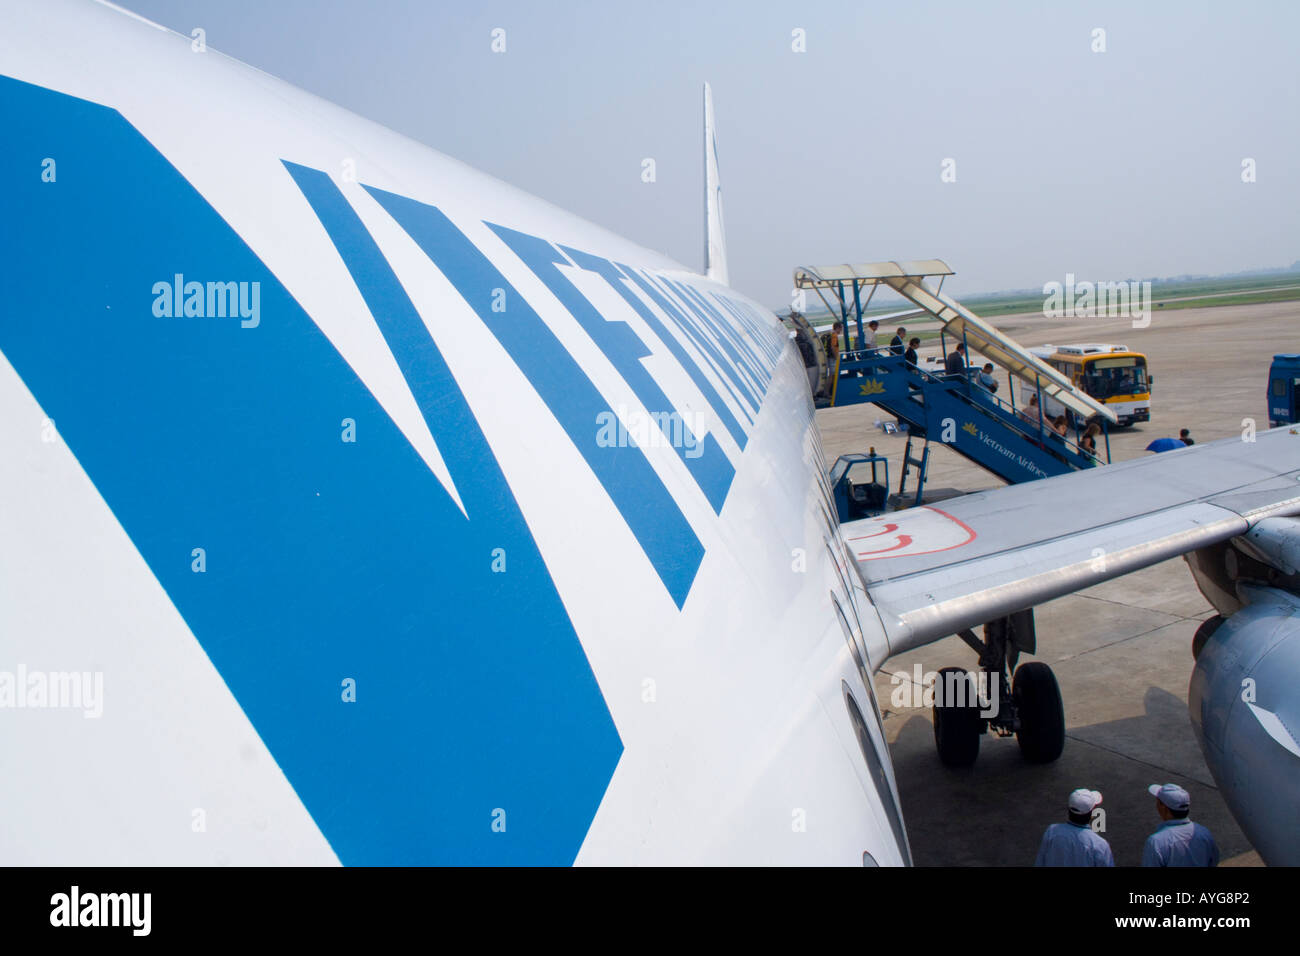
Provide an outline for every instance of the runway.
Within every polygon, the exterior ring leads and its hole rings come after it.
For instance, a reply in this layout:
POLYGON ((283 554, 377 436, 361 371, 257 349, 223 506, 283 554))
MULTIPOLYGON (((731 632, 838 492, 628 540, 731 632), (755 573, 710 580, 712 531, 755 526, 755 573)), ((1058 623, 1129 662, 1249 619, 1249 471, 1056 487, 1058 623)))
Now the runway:
MULTIPOLYGON (((974 653, 955 636, 889 660, 875 679, 916 865, 1032 865, 1045 826, 1064 820, 1066 795, 1079 786, 1102 791, 1106 832, 1118 866, 1138 865, 1144 839, 1159 823, 1146 788, 1149 783, 1178 782, 1192 793, 1192 818, 1211 829, 1219 845, 1224 865, 1262 865, 1220 798, 1194 738, 1186 708, 1192 637, 1198 624, 1213 613, 1180 558, 1037 607, 1038 659, 1051 664, 1061 684, 1068 735, 1064 755, 1051 766, 1025 764, 1014 739, 983 738, 978 763, 970 770, 949 770, 938 762, 929 709, 892 703, 914 696, 896 693, 920 665, 922 673, 948 666, 974 667, 974 653)), ((1152 378, 1152 421, 1110 435, 1113 461, 1143 456, 1146 443, 1188 427, 1198 443, 1241 435, 1249 418, 1260 431, 1268 427, 1265 394, 1268 368, 1274 353, 1300 351, 1300 305, 1293 302, 1154 313, 1146 329, 1134 329, 1130 319, 1047 319, 1040 315, 1000 317, 992 323, 1024 345, 1118 342, 1147 355, 1152 378)), ((890 480, 897 489, 905 435, 885 435, 873 423, 886 416, 873 405, 858 405, 816 412, 829 464, 838 454, 874 449, 890 457, 890 480)), ((926 486, 970 492, 1001 485, 993 476, 935 442, 926 486)), ((1006 396, 1006 375, 999 372, 999 394, 1006 396)))

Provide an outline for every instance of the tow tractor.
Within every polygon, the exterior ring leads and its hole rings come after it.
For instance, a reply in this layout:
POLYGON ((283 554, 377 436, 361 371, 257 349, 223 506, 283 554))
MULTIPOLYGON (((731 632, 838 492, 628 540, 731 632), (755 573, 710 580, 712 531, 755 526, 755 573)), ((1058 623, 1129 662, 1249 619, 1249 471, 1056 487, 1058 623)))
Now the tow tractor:
POLYGON ((1279 354, 1274 356, 1269 374, 1268 397, 1270 428, 1300 422, 1300 354, 1279 354))
POLYGON ((889 492, 888 461, 885 457, 877 455, 873 447, 867 454, 855 453, 840 456, 833 465, 830 474, 830 481, 839 521, 845 523, 879 515, 889 510, 889 492))

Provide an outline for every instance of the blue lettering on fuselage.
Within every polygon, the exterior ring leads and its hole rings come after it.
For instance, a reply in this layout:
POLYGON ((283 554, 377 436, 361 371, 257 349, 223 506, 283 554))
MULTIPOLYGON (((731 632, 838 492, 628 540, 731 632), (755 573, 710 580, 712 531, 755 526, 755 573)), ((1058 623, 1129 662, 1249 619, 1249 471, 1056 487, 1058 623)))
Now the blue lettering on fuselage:
POLYGON ((738 335, 735 329, 693 288, 685 282, 666 280, 688 306, 712 332, 734 365, 746 378, 754 394, 760 396, 765 393, 769 381, 761 365, 755 357, 744 336, 738 335))
POLYGON ((678 607, 683 606, 705 551, 677 503, 636 443, 611 446, 597 441, 597 421, 614 413, 589 377, 528 302, 521 296, 487 257, 438 208, 373 187, 365 187, 438 267, 521 369, 605 489, 678 607), (493 312, 492 305, 494 289, 505 290, 507 312, 493 312))
MULTIPOLYGON (((0 349, 94 487, 60 492, 111 511, 139 558, 107 538, 85 546, 131 565, 120 577, 170 611, 164 618, 110 600, 103 643, 105 659, 176 699, 116 738, 132 752, 147 753, 156 734, 198 739, 219 729, 218 749, 259 759, 262 744, 343 864, 560 864, 574 861, 623 750, 619 735, 530 527, 461 390, 385 261, 327 175, 302 176, 312 204, 362 288, 399 366, 428 380, 417 399, 467 509, 468 519, 348 360, 227 220, 118 111, 0 76, 6 147, 0 151, 0 275, 6 295, 0 315, 0 349), (152 287, 178 273, 259 283, 260 323, 180 322, 154 315, 152 287), (183 668, 150 658, 128 640, 135 628, 194 645, 183 668), (57 186, 29 174, 33 157, 59 157, 57 186), (493 832, 493 808, 509 809, 509 833, 493 832), (508 548, 510 573, 494 573, 491 554, 508 548), (359 442, 340 441, 343 417, 356 420, 359 442), (205 573, 193 573, 191 548, 207 552, 205 573), (193 705, 213 695, 216 681, 217 714, 193 705), (185 623, 179 632, 169 623, 172 606, 185 623), (346 679, 356 691, 350 701, 339 693, 346 679)), ((231 780, 147 760, 133 768, 123 793, 217 781, 226 826, 248 838, 253 807, 282 803, 286 814, 303 813, 285 790, 246 789, 254 778, 231 780)), ((124 834, 166 833, 138 807, 120 816, 124 834)), ((51 620, 34 622, 54 655, 68 652, 67 635, 51 620)), ((305 207, 288 209, 288 239, 260 238, 281 252, 310 214, 305 207)), ((92 851, 99 837, 75 811, 65 824, 92 851)), ((57 582, 71 598, 89 593, 74 580, 57 582)), ((156 856, 167 843, 144 840, 140 852, 156 856)))
MULTIPOLYGON (((608 319, 595 309, 556 266, 572 264, 549 242, 508 228, 489 224, 492 229, 539 278, 579 323, 628 384, 646 409, 669 414, 655 416, 662 429, 673 428, 673 416, 680 422, 681 412, 673 405, 640 360, 653 354, 628 323, 608 319)), ((686 441, 673 442, 677 453, 717 513, 721 511, 735 471, 716 441, 710 441, 708 436, 691 434, 687 425, 686 441)))
POLYGON ((738 422, 701 367, 663 323, 636 295, 627 284, 629 274, 608 260, 561 245, 562 250, 581 268, 601 276, 641 318, 662 342, 689 376, 742 451, 747 443, 747 434, 738 422))
POLYGON ((736 372, 719 350, 683 309, 679 309, 668 296, 650 277, 628 267, 619 265, 626 274, 678 327, 707 358, 715 371, 723 381, 750 423, 755 419, 750 408, 756 413, 758 405, 756 398, 736 380, 736 372))
POLYGON ((779 351, 777 341, 770 333, 766 334, 749 308, 727 296, 713 293, 713 298, 723 306, 749 333, 751 342, 757 346, 766 358, 765 370, 770 381, 770 373, 779 358, 779 351))
MULTIPOLYGON (((559 300, 619 373, 665 435, 674 427, 672 447, 716 514, 721 512, 736 469, 714 437, 684 426, 683 416, 641 361, 653 353, 632 325, 604 316, 560 268, 576 266, 603 277, 676 358, 743 453, 749 434, 705 372, 705 364, 730 393, 736 407, 751 424, 760 408, 780 352, 779 336, 764 330, 736 304, 715 293, 716 306, 684 280, 651 275, 502 226, 485 223, 559 300), (635 284, 698 351, 698 361, 628 284, 635 284)), ((519 367, 605 489, 677 606, 683 606, 704 556, 704 548, 677 501, 656 472, 635 436, 622 431, 616 444, 600 440, 598 421, 616 415, 592 379, 533 307, 488 258, 439 208, 374 187, 364 187, 439 268, 519 367), (505 311, 496 308, 504 295, 505 311)), ((414 392, 421 391, 418 359, 403 363, 398 348, 389 342, 414 392)), ((303 187, 308 170, 286 163, 303 187)), ((386 335, 395 334, 391 317, 380 321, 386 335)), ((373 270, 363 270, 355 277, 363 288, 373 270)))

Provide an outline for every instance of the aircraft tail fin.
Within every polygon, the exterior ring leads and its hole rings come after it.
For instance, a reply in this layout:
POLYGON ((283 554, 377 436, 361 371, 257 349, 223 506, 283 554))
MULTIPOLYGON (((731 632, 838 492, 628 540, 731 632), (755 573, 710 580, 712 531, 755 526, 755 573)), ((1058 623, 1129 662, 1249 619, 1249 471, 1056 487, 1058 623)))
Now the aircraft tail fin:
POLYGON ((706 82, 704 88, 705 204, 706 235, 705 240, 705 273, 708 278, 723 285, 729 285, 724 224, 713 108, 710 85, 706 82))

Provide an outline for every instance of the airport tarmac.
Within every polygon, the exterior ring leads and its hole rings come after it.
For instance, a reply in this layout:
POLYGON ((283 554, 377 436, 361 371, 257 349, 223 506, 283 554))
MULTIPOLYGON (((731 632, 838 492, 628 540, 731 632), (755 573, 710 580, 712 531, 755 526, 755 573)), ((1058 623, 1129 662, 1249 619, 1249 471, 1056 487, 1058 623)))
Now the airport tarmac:
MULTIPOLYGON (((1039 659, 1051 664, 1060 684, 1066 711, 1067 737, 1064 755, 1054 764, 1039 767, 1022 761, 1016 740, 984 736, 977 765, 967 771, 944 768, 936 755, 929 709, 896 704, 905 680, 947 666, 974 667, 975 654, 955 636, 889 660, 875 679, 916 865, 1032 865, 1045 826, 1065 819, 1065 799, 1074 788, 1087 787, 1104 793, 1105 831, 1118 866, 1139 865, 1144 839, 1159 823, 1147 785, 1172 781, 1189 789, 1193 819, 1209 827, 1219 844, 1223 865, 1261 865, 1261 861, 1229 813, 1200 754, 1186 709, 1193 634, 1200 622, 1214 613, 1179 558, 1045 604, 1036 609, 1039 659)), ((1146 455, 1145 444, 1188 427, 1197 443, 1242 435, 1244 418, 1267 429, 1265 394, 1268 368, 1274 353, 1300 351, 1300 302, 1154 312, 1148 328, 1134 329, 1131 319, 1049 319, 1039 315, 1002 317, 992 323, 1024 345, 1115 342, 1147 354, 1152 379, 1152 422, 1117 431, 1110 437, 1113 461, 1146 455)), ((897 490, 905 435, 886 435, 873 423, 885 417, 874 405, 861 405, 816 412, 829 465, 840 454, 874 449, 890 458, 890 481, 897 490)), ((974 491, 1001 485, 1001 481, 937 443, 932 448, 927 487, 974 491)), ((999 394, 1006 396, 1006 375, 1001 372, 999 394)))

